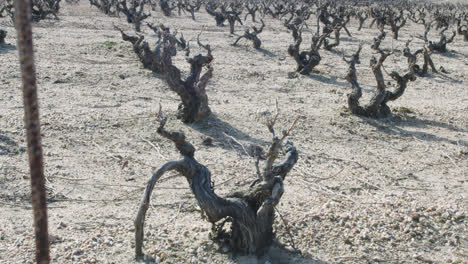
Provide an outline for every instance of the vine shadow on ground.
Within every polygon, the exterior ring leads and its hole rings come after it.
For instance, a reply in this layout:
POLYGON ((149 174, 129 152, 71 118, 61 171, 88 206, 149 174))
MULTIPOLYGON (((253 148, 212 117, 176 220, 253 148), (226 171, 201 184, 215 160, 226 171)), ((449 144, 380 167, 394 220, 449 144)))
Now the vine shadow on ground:
POLYGON ((234 148, 237 152, 242 154, 246 154, 244 149, 248 152, 252 147, 259 146, 267 146, 271 143, 261 139, 257 139, 252 137, 240 130, 234 127, 228 123, 220 119, 216 114, 212 113, 211 115, 202 121, 194 124, 188 124, 191 128, 203 134, 208 137, 210 137, 220 146, 224 149, 230 150, 234 148), (242 142, 239 140, 250 142, 249 146, 240 146, 238 142, 242 142))
POLYGON ((26 151, 26 148, 18 145, 14 140, 9 137, 5 135, 0 134, 0 155, 14 155, 22 153, 26 151))
POLYGON ((398 135, 404 137, 413 137, 422 141, 431 142, 444 142, 456 145, 468 146, 468 141, 462 140, 454 140, 429 133, 420 131, 410 131, 403 129, 406 127, 426 128, 432 126, 447 129, 456 132, 467 133, 468 129, 459 128, 453 125, 431 120, 425 120, 415 116, 410 116, 405 114, 401 116, 393 114, 391 117, 380 120, 361 117, 361 120, 383 132, 390 135, 398 135))
POLYGON ((234 257, 233 262, 240 264, 261 264, 265 263, 280 264, 288 264, 292 263, 303 264, 327 264, 331 262, 328 262, 309 257, 306 257, 297 252, 292 252, 276 241, 275 241, 268 251, 265 255, 261 257, 253 256, 240 256, 234 257))
MULTIPOLYGON (((217 253, 220 254, 226 254, 226 257, 230 258, 232 262, 239 264, 261 264, 265 263, 278 264, 288 264, 292 263, 303 264, 327 264, 332 263, 313 258, 300 255, 299 253, 291 252, 275 242, 264 256, 259 257, 254 255, 238 256, 233 256, 232 253, 217 253)), ((145 254, 143 260, 138 261, 150 264, 151 263, 159 263, 151 256, 145 254)))
POLYGON ((16 46, 9 44, 0 44, 0 54, 8 53, 9 51, 16 50, 16 46))
POLYGON ((322 73, 318 71, 313 71, 312 74, 310 74, 306 75, 306 77, 326 84, 330 84, 339 86, 343 87, 347 87, 349 86, 348 82, 346 82, 338 81, 338 77, 336 76, 329 76, 319 75, 322 73))

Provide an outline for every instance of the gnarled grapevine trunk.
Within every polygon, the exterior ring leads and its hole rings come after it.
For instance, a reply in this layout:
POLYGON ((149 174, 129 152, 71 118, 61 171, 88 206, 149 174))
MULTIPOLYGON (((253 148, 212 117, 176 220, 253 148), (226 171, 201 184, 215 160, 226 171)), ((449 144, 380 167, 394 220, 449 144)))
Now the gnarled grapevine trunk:
POLYGON ((246 21, 248 16, 250 15, 252 19, 252 22, 256 22, 256 13, 259 9, 256 3, 252 3, 248 2, 245 5, 246 10, 247 8, 247 12, 244 18, 244 21, 246 21))
POLYGON ((362 46, 359 46, 358 50, 348 61, 343 55, 343 60, 349 64, 348 74, 347 74, 346 79, 351 85, 353 89, 351 93, 348 96, 348 107, 352 114, 375 118, 383 118, 390 115, 391 111, 387 104, 389 101, 393 101, 402 96, 407 86, 408 81, 414 81, 416 78, 411 69, 414 65, 409 64, 410 71, 403 76, 401 76, 396 72, 392 72, 389 76, 397 82, 397 88, 393 91, 387 91, 382 71, 383 63, 387 57, 391 55, 391 53, 385 52, 380 49, 377 49, 380 55, 378 61, 374 56, 371 60, 370 65, 374 74, 377 84, 376 91, 368 104, 362 107, 359 101, 362 96, 362 89, 358 83, 355 65, 359 63, 359 56, 362 46))
POLYGON ((223 12, 216 11, 216 7, 212 5, 208 4, 206 6, 205 4, 205 9, 208 14, 214 17, 216 22, 216 26, 220 27, 224 26, 224 22, 226 19, 226 17, 223 12))
MULTIPOLYGON (((198 12, 201 7, 203 3, 201 0, 197 0, 193 2, 187 1, 185 3, 185 10, 189 12, 191 15, 192 20, 196 20, 195 17, 195 12, 198 12)), ((180 16, 180 11, 179 14, 180 16)))
POLYGON ((176 8, 178 6, 170 6, 168 1, 166 0, 160 0, 160 7, 162 11, 165 16, 170 17, 172 13, 172 10, 176 8))
MULTIPOLYGON (((463 36, 465 42, 468 42, 468 25, 466 24, 461 25, 461 16, 458 20, 457 18, 457 32, 458 34, 463 36)), ((465 23, 467 22, 465 19, 465 23)))
POLYGON ((162 66, 165 78, 170 88, 180 96, 182 102, 179 106, 178 118, 182 120, 185 123, 191 123, 201 121, 210 115, 211 111, 208 105, 208 99, 205 88, 209 80, 213 74, 213 68, 209 65, 213 59, 210 46, 208 45, 202 45, 198 39, 198 44, 202 47, 207 50, 208 54, 204 56, 200 54, 186 60, 191 66, 189 76, 184 80, 182 80, 180 70, 172 64, 172 57, 176 55, 176 47, 177 41, 174 36, 166 32, 163 36, 162 66), (207 67, 207 71, 202 76, 201 73, 205 66, 207 67))
POLYGON ((272 226, 274 221, 274 208, 279 202, 284 190, 283 182, 286 176, 298 160, 298 152, 291 142, 285 144, 286 157, 284 161, 276 165, 274 164, 284 140, 289 133, 293 126, 279 138, 275 136, 273 128, 274 122, 269 122, 269 127, 273 134, 273 142, 269 150, 267 161, 262 174, 257 166, 258 178, 247 191, 236 192, 223 198, 216 194, 211 184, 211 175, 209 170, 194 158, 195 149, 190 143, 186 141, 183 133, 169 132, 164 129, 166 118, 160 118, 161 123, 157 131, 160 135, 174 142, 176 147, 183 157, 181 160, 168 162, 153 174, 146 187, 135 222, 136 231, 135 235, 136 243, 135 251, 137 259, 143 257, 144 220, 150 201, 152 191, 157 180, 162 177, 165 172, 175 170, 186 178, 191 189, 201 209, 213 226, 213 238, 224 245, 229 246, 232 251, 247 254, 263 254, 273 242, 274 235, 272 226), (230 230, 224 230, 225 222, 231 222, 230 230))
POLYGON ((441 53, 447 52, 447 44, 452 43, 456 35, 456 31, 455 30, 452 32, 452 36, 448 38, 445 34, 445 31, 448 30, 448 26, 445 26, 440 32, 440 39, 438 42, 428 41, 427 40, 427 33, 425 33, 425 40, 428 45, 430 51, 437 51, 441 53))
POLYGON ((228 11, 224 13, 224 14, 228 21, 230 29, 230 34, 234 34, 235 28, 235 23, 238 22, 239 22, 239 24, 243 25, 243 24, 239 16, 240 14, 240 12, 230 11, 228 11))
POLYGON ((122 40, 132 43, 133 50, 138 57, 144 68, 148 69, 158 74, 162 73, 162 66, 160 52, 160 42, 156 43, 156 47, 152 51, 150 48, 148 43, 144 40, 144 35, 137 36, 133 36, 125 34, 122 30, 116 27, 116 29, 120 31, 122 36, 122 40))
POLYGON ((359 21, 358 31, 360 31, 362 28, 364 24, 364 23, 368 18, 369 17, 367 12, 363 11, 359 11, 361 12, 358 12, 357 17, 359 21))
POLYGON ((127 18, 127 22, 131 24, 134 24, 135 30, 137 32, 141 32, 141 23, 142 21, 150 16, 150 14, 148 14, 144 13, 144 7, 146 2, 143 0, 135 0, 129 1, 131 5, 132 6, 128 7, 127 2, 127 0, 119 0, 117 6, 117 11, 125 14, 127 18))
POLYGON ((401 8, 399 15, 397 16, 392 12, 389 13, 387 20, 390 25, 391 29, 393 33, 393 38, 396 40, 398 40, 399 32, 400 29, 405 26, 406 22, 407 19, 404 16, 403 10, 401 8))
POLYGON ((251 40, 255 49, 260 49, 261 45, 261 41, 258 37, 259 34, 262 33, 263 30, 265 26, 263 19, 261 21, 262 24, 260 28, 253 26, 249 29, 246 30, 243 35, 239 36, 233 44, 234 46, 237 45, 238 41, 243 38, 248 39, 246 40, 251 40))
POLYGON ((113 17, 118 16, 117 0, 89 0, 90 5, 97 7, 100 11, 109 16, 113 17))
POLYGON ((172 57, 176 56, 177 52, 177 47, 184 49, 187 57, 190 52, 188 45, 182 35, 178 40, 175 35, 171 33, 169 29, 163 25, 156 26, 148 25, 156 33, 159 38, 153 50, 149 49, 149 44, 144 40, 144 36, 130 36, 126 34, 121 30, 117 28, 121 33, 123 40, 131 42, 134 50, 145 68, 149 69, 156 73, 164 75, 164 79, 168 82, 169 88, 180 96, 182 102, 179 106, 177 117, 186 123, 191 123, 200 121, 210 115, 211 111, 208 105, 208 99, 205 88, 213 74, 213 68, 209 65, 213 59, 209 45, 202 45, 198 39, 198 44, 209 53, 205 56, 200 54, 191 58, 187 58, 187 62, 191 65, 190 73, 186 79, 182 80, 181 72, 172 62, 172 57), (202 76, 202 71, 204 67, 208 68, 202 76))
POLYGON ((430 56, 430 51, 429 51, 427 46, 426 45, 422 48, 413 53, 410 51, 409 44, 411 41, 411 39, 406 42, 406 46, 404 50, 403 51, 403 55, 407 58, 408 64, 410 68, 409 69, 413 74, 417 74, 419 76, 423 76, 427 74, 429 66, 430 66, 432 71, 436 73, 437 73, 437 70, 430 56), (417 58, 418 54, 423 54, 423 56, 424 62, 422 67, 420 67, 417 63, 417 58))
POLYGON ((320 63, 321 59, 320 55, 319 50, 329 33, 325 33, 321 36, 318 36, 319 29, 317 29, 317 33, 312 38, 311 48, 309 50, 301 51, 300 48, 302 41, 302 28, 299 28, 296 26, 288 23, 287 27, 292 30, 292 34, 295 42, 288 47, 288 54, 295 59, 297 65, 296 72, 303 75, 307 75, 320 63))

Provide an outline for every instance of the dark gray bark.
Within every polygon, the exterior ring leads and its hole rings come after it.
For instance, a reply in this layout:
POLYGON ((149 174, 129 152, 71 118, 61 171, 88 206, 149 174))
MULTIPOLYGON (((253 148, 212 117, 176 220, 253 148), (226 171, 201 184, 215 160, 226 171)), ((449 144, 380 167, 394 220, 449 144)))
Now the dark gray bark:
POLYGON ((152 191, 158 179, 162 177, 165 172, 175 170, 187 179, 189 186, 197 201, 203 213, 212 225, 212 238, 225 246, 229 247, 231 251, 246 254, 255 254, 262 255, 273 242, 274 235, 272 226, 275 218, 274 208, 279 203, 284 191, 284 180, 297 161, 298 153, 292 142, 287 142, 284 146, 287 155, 282 163, 275 164, 284 141, 290 132, 293 126, 280 138, 275 136, 273 128, 274 122, 270 123, 273 136, 273 140, 263 172, 259 172, 258 179, 245 191, 238 191, 224 198, 217 195, 211 183, 211 172, 194 158, 195 150, 192 144, 186 141, 184 134, 179 132, 169 132, 164 129, 166 118, 160 117, 161 122, 157 132, 162 136, 174 142, 176 147, 182 156, 181 160, 168 162, 155 172, 149 181, 143 195, 135 222, 135 248, 136 258, 140 260, 144 255, 142 250, 144 235, 144 226, 145 216, 149 206, 152 191), (230 231, 224 226, 226 222, 231 222, 230 231))
POLYGON ((380 27, 380 34, 378 36, 374 38, 374 42, 371 47, 371 48, 375 50, 380 49, 381 42, 385 39, 386 35, 386 32, 384 31, 384 27, 380 27))
POLYGON ((259 9, 256 3, 246 3, 245 8, 246 6, 247 12, 247 13, 244 18, 244 22, 250 14, 251 17, 252 19, 252 22, 256 23, 256 13, 259 9))
POLYGON ((118 15, 118 11, 117 6, 118 1, 116 0, 89 0, 90 4, 93 6, 97 7, 100 11, 109 16, 113 17, 118 15))
POLYGON ((228 21, 230 29, 230 34, 234 34, 235 28, 235 23, 238 22, 239 22, 239 24, 243 25, 243 24, 239 16, 240 14, 240 12, 228 11, 224 13, 225 16, 228 21))
POLYGON ((262 19, 261 22, 262 24, 260 28, 253 26, 249 29, 246 30, 242 36, 239 36, 233 44, 234 46, 237 45, 238 41, 243 38, 252 41, 253 45, 255 49, 260 49, 261 45, 261 41, 258 37, 259 34, 262 33, 263 30, 265 26, 265 25, 262 19))
POLYGON ((468 42, 468 25, 461 25, 463 26, 459 26, 457 30, 458 30, 459 35, 462 35, 464 37, 464 41, 467 42, 468 42))
POLYGON ((133 49, 145 68, 159 74, 163 75, 168 84, 170 89, 175 92, 180 96, 182 102, 179 107, 178 118, 187 123, 191 123, 200 121, 208 116, 211 112, 208 103, 208 99, 205 89, 213 73, 213 68, 209 65, 213 59, 209 45, 202 45, 197 37, 198 44, 209 53, 205 56, 200 54, 189 58, 190 50, 182 35, 178 40, 175 35, 171 33, 169 29, 162 24, 156 27, 148 23, 148 26, 154 30, 159 39, 156 43, 155 48, 150 49, 149 44, 144 40, 144 36, 130 36, 126 34, 121 30, 117 28, 121 33, 123 40, 128 41, 133 44, 133 49), (187 60, 191 67, 190 73, 186 79, 182 81, 182 76, 180 71, 172 62, 172 57, 176 56, 177 52, 177 47, 184 49, 187 60), (202 70, 206 67, 206 71, 202 76, 202 70))
POLYGON ((202 3, 202 1, 200 0, 197 0, 193 1, 185 1, 184 7, 185 5, 185 10, 189 12, 191 15, 192 20, 195 20, 195 12, 198 12, 201 7, 202 3))
POLYGON ((411 41, 411 39, 406 42, 406 46, 404 50, 403 51, 403 55, 408 58, 407 59, 409 67, 409 69, 412 73, 417 75, 420 76, 424 76, 428 73, 428 69, 430 65, 432 71, 436 73, 437 73, 437 70, 430 56, 430 52, 426 45, 422 48, 413 53, 410 51, 409 44, 411 41), (424 62, 422 67, 420 67, 417 63, 417 56, 422 53, 424 62))
POLYGON ((456 18, 457 24, 457 32, 458 34, 463 36, 465 42, 468 42, 468 24, 467 25, 466 23, 468 23, 468 20, 467 21, 465 17, 465 22, 465 24, 462 24, 462 16, 458 17, 460 18, 456 18))
POLYGON ((431 67, 432 72, 436 73, 438 72, 430 56, 431 54, 430 50, 425 45, 423 54, 424 62, 422 69, 422 75, 424 75, 428 72, 428 68, 431 67))
POLYGON ((39 1, 30 1, 31 8, 32 18, 33 21, 37 21, 45 19, 50 15, 51 15, 56 19, 58 19, 57 13, 58 14, 60 8, 60 4, 61 0, 41 0, 39 1))
POLYGON ((296 72, 301 74, 306 75, 310 74, 315 67, 320 64, 321 58, 319 50, 329 33, 325 33, 320 36, 317 35, 319 31, 312 37, 312 41, 310 49, 301 51, 300 47, 302 42, 302 29, 288 25, 292 30, 292 34, 295 41, 294 43, 288 47, 288 54, 295 59, 297 65, 296 72))
POLYGON ((374 74, 377 84, 376 91, 368 104, 364 106, 361 105, 359 101, 362 96, 362 89, 358 83, 355 65, 360 63, 359 56, 362 46, 359 46, 358 50, 348 61, 343 55, 343 60, 348 63, 349 67, 346 79, 351 85, 353 90, 348 96, 348 107, 352 114, 375 118, 383 118, 390 115, 391 111, 387 104, 389 101, 393 101, 402 96, 407 86, 408 81, 415 81, 415 76, 411 70, 412 65, 408 66, 410 67, 410 71, 401 77, 397 72, 393 71, 389 76, 397 82, 397 88, 393 91, 387 91, 382 71, 383 64, 386 58, 392 54, 379 49, 376 50, 380 55, 379 59, 374 57, 371 59, 370 66, 374 74))
POLYGON ((408 64, 409 66, 409 70, 414 74, 421 76, 423 75, 422 70, 417 64, 417 57, 418 55, 423 53, 424 51, 424 49, 420 49, 413 53, 411 51, 409 45, 411 41, 411 39, 409 39, 406 43, 405 49, 403 50, 403 54, 407 59, 408 64))
POLYGON ((440 40, 437 42, 428 41, 428 46, 431 51, 437 51, 441 53, 443 53, 447 52, 447 44, 453 42, 455 35, 456 37, 456 32, 454 29, 452 36, 448 38, 447 37, 445 34, 445 31, 448 30, 448 27, 444 27, 440 32, 440 40))
MULTIPOLYGON (((325 38, 324 43, 324 48, 329 51, 336 47, 340 44, 340 31, 342 27, 341 26, 337 26, 333 31, 334 35, 334 42, 332 43, 330 43, 328 38, 325 38)), ((327 37, 329 35, 328 33, 327 37)))
POLYGON ((178 5, 170 7, 168 0, 160 0, 160 6, 162 13, 163 11, 164 16, 170 17, 172 14, 172 10, 174 10, 177 6, 178 5))
POLYGON ((176 47, 177 43, 177 39, 171 34, 163 34, 162 61, 163 73, 170 89, 178 94, 183 102, 179 106, 178 118, 180 119, 185 123, 191 123, 200 121, 210 115, 211 111, 208 105, 208 99, 205 89, 213 74, 213 69, 210 64, 213 59, 210 46, 208 45, 202 45, 198 39, 198 44, 207 51, 206 57, 200 54, 186 60, 191 66, 189 76, 184 80, 182 80, 180 70, 172 64, 172 57, 176 55, 177 51, 176 47), (208 68, 202 76, 201 74, 204 67, 208 68))
POLYGON ((127 22, 131 24, 134 24, 135 30, 137 32, 141 32, 141 23, 142 21, 150 16, 150 14, 143 13, 144 11, 145 0, 131 1, 131 6, 129 7, 128 8, 127 1, 128 0, 118 1, 117 8, 118 12, 121 12, 125 14, 127 18, 127 22))
POLYGON ((224 21, 227 19, 223 12, 216 11, 216 7, 212 5, 208 4, 206 6, 205 4, 205 9, 208 14, 214 17, 216 22, 216 26, 220 27, 224 26, 224 21))
POLYGON ((364 24, 364 23, 368 18, 369 17, 367 12, 362 11, 360 12, 359 12, 357 16, 359 21, 358 31, 360 31, 362 28, 364 24))
POLYGON ((156 43, 154 50, 150 49, 149 44, 145 41, 143 35, 138 36, 131 36, 124 33, 121 29, 117 28, 121 33, 123 40, 132 43, 133 50, 138 57, 144 68, 148 69, 156 73, 161 74, 163 70, 161 58, 161 39, 156 43))

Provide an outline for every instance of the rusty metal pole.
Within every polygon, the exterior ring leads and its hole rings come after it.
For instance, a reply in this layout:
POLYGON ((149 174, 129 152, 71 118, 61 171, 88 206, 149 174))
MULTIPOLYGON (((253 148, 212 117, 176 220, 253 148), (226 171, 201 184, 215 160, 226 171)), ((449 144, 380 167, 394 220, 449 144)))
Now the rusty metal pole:
POLYGON ((44 174, 43 169, 43 160, 39 116, 39 106, 37 93, 33 46, 32 39, 32 28, 31 23, 32 17, 31 4, 30 0, 15 0, 15 19, 18 38, 17 45, 19 56, 23 87, 23 96, 25 116, 24 119, 27 136, 27 142, 29 161, 31 180, 31 195, 34 217, 34 223, 36 246, 36 262, 39 264, 46 264, 50 263, 47 213, 47 206, 44 174))

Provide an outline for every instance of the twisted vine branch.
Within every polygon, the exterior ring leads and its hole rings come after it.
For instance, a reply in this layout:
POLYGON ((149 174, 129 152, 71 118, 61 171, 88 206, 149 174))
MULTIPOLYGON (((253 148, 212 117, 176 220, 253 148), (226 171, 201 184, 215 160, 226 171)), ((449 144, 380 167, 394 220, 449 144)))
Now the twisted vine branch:
POLYGON ((224 198, 217 195, 211 183, 211 173, 206 167, 198 162, 194 157, 195 149, 191 143, 187 142, 184 134, 180 132, 170 132, 165 129, 167 119, 160 114, 159 119, 160 123, 157 133, 174 142, 176 147, 182 156, 181 160, 168 162, 155 172, 148 182, 141 201, 135 222, 136 258, 140 260, 144 255, 142 250, 144 235, 144 225, 145 217, 150 201, 151 194, 156 182, 168 171, 175 170, 186 178, 191 189, 203 213, 212 224, 213 239, 231 248, 232 251, 249 254, 262 254, 271 245, 274 236, 272 227, 274 220, 274 208, 279 202, 284 192, 284 180, 297 161, 298 153, 291 141, 284 144, 286 155, 284 161, 278 164, 274 164, 285 139, 293 128, 295 123, 280 137, 275 136, 273 127, 276 120, 267 124, 273 136, 273 142, 269 150, 267 162, 263 174, 258 171, 260 177, 253 182, 248 190, 235 192, 224 198), (223 229, 226 222, 231 222, 230 232, 223 229))

